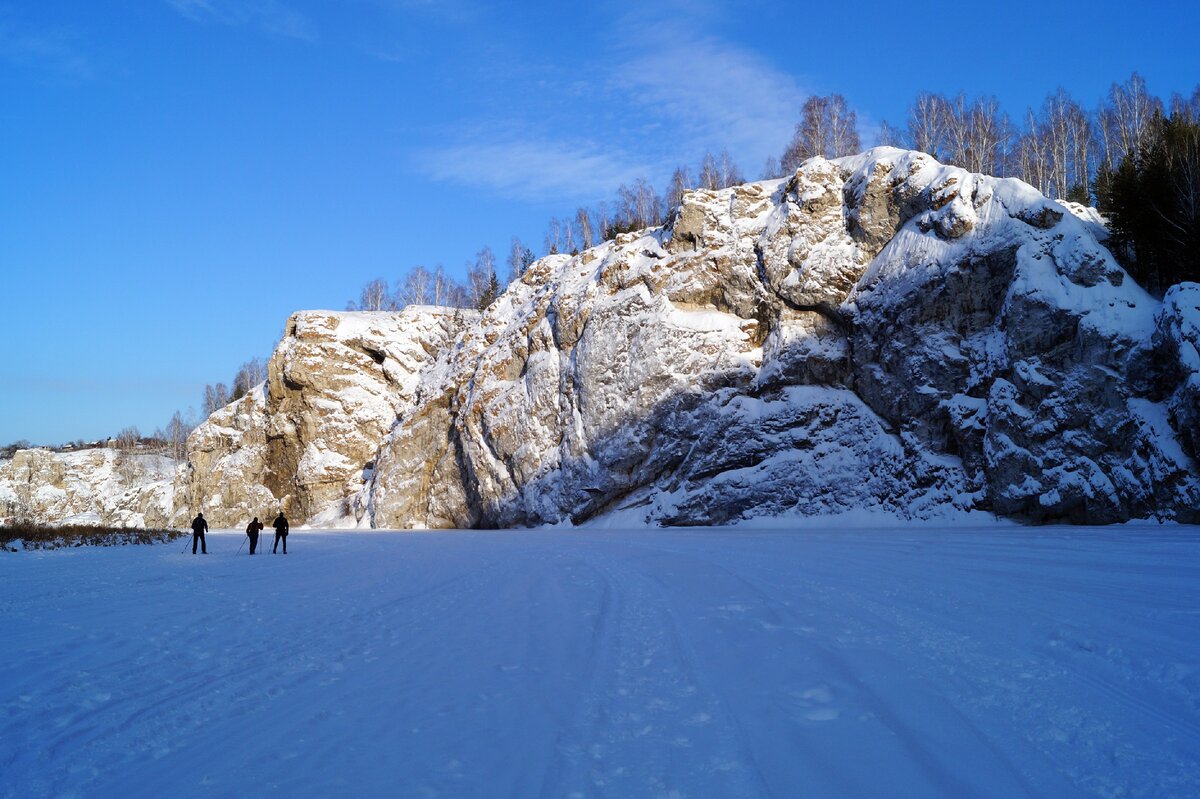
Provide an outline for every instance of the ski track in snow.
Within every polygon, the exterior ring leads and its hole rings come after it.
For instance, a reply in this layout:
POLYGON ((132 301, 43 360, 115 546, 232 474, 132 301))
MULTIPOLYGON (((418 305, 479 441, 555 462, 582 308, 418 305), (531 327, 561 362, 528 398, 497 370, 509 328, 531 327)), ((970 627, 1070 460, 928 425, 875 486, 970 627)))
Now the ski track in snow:
POLYGON ((0 559, 0 797, 331 795, 426 797, 1200 797, 1200 529, 1130 525, 1116 528, 865 529, 434 532, 296 532, 289 555, 235 556, 240 534, 212 533, 208 557, 180 555, 180 544, 22 553, 0 559))

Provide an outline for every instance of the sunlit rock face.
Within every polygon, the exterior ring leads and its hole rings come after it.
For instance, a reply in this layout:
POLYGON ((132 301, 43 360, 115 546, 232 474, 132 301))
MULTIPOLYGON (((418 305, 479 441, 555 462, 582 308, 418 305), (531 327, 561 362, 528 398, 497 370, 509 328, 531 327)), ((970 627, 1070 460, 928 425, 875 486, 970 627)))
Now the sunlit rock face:
POLYGON ((357 522, 351 502, 363 486, 379 447, 400 416, 409 410, 421 373, 447 348, 455 333, 476 317, 471 312, 412 305, 399 313, 306 311, 293 314, 268 366, 268 380, 247 396, 216 412, 187 439, 188 461, 177 480, 175 521, 181 523, 200 509, 215 526, 244 526, 254 515, 264 520, 283 509, 297 525, 320 517, 343 524, 357 522))
POLYGON ((100 525, 119 527, 163 527, 168 523, 173 507, 173 477, 177 462, 157 455, 106 448, 57 453, 46 449, 18 450, 9 461, 0 461, 0 518, 12 522, 100 525))
POLYGON ((1050 201, 1023 182, 972 174, 915 152, 881 148, 838 160, 811 159, 786 179, 687 193, 665 227, 625 235, 577 254, 543 257, 482 313, 416 306, 397 313, 298 312, 290 318, 263 385, 212 416, 189 437, 187 459, 171 479, 169 467, 85 493, 66 465, 38 454, 0 465, 0 509, 19 507, 56 518, 80 514, 183 524, 201 509, 214 526, 235 526, 285 510, 295 525, 394 527, 498 527, 569 523, 709 525, 767 516, 790 517, 864 512, 927 520, 984 511, 1033 522, 1108 523, 1139 517, 1200 521, 1200 286, 1182 283, 1158 301, 1135 285, 1102 245, 1104 222, 1092 209, 1050 201))
POLYGON ((372 524, 391 527, 503 526, 580 521, 601 515, 672 524, 721 524, 751 516, 877 510, 919 519, 981 509, 1034 521, 1111 522, 1136 517, 1192 518, 1200 502, 1194 440, 1196 405, 1195 325, 1182 287, 1160 304, 1133 283, 1097 241, 1095 220, 1045 198, 1024 183, 971 174, 918 153, 880 148, 848 159, 808 161, 789 179, 688 194, 667 227, 625 236, 580 254, 541 259, 470 327, 420 384, 412 407, 384 443, 367 497, 372 524))

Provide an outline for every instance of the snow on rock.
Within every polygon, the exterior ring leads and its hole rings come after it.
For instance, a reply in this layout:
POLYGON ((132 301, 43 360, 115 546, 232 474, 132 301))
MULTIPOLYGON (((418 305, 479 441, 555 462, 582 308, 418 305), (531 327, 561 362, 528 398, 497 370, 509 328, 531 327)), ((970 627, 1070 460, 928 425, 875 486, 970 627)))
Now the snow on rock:
MULTIPOLYGON (((667 226, 623 235, 578 254, 539 259, 483 313, 413 306, 399 313, 299 312, 290 319, 263 387, 210 417, 188 440, 189 462, 176 479, 174 519, 181 522, 202 507, 217 525, 239 525, 283 506, 296 524, 413 528, 510 526, 583 522, 606 514, 674 525, 734 523, 761 516, 869 512, 924 519, 984 511, 1040 522, 1110 523, 1139 517, 1200 521, 1197 424, 1200 419, 1200 285, 1177 285, 1161 303, 1136 285, 1100 243, 1104 221, 1090 209, 1049 200, 1021 181, 974 174, 918 153, 883 147, 838 160, 809 159, 790 178, 686 193, 667 226)), ((40 505, 56 508, 53 482, 40 505)))
POLYGON ((192 432, 187 441, 188 459, 176 478, 174 524, 185 525, 198 512, 203 512, 213 526, 233 526, 257 516, 264 522, 277 509, 278 501, 266 486, 266 384, 257 386, 244 397, 215 412, 192 432))
POLYGON ((351 500, 360 489, 381 442, 411 405, 422 372, 462 327, 475 318, 474 312, 424 306, 410 306, 399 312, 351 312, 305 311, 293 314, 269 363, 267 382, 246 396, 215 413, 188 438, 188 465, 180 476, 175 517, 179 522, 201 509, 216 526, 243 526, 253 515, 265 520, 282 507, 297 525, 321 513, 326 521, 355 516, 351 500))
POLYGON ((43 523, 105 525, 121 527, 160 527, 168 524, 173 508, 173 478, 177 464, 172 459, 157 455, 106 448, 59 452, 40 448, 17 451, 10 460, 0 462, 0 518, 43 523))
POLYGON ((1148 378, 1152 380, 1148 394, 1165 401, 1169 421, 1185 452, 1191 459, 1200 459, 1200 284, 1188 282, 1176 285, 1168 290, 1156 319, 1148 378))
POLYGON ((1131 354, 1153 334, 1159 304, 1132 282, 1081 221, 1061 211, 1025 183, 976 176, 913 153, 882 158, 876 151, 841 163, 861 172, 866 164, 894 163, 889 181, 898 192, 916 183, 927 196, 878 254, 846 303, 854 328, 855 391, 880 415, 915 434, 931 450, 961 453, 971 483, 984 488, 988 503, 1000 513, 1035 519, 1110 522, 1159 513, 1190 513, 1198 496, 1195 470, 1161 455, 1175 445, 1139 421, 1128 405, 1135 394, 1130 378, 1131 354), (970 399, 984 403, 968 416, 957 412, 970 399))
POLYGON ((1182 292, 1164 307, 1135 285, 1096 239, 1094 219, 1049 200, 1021 181, 995 179, 941 164, 924 154, 881 147, 847 159, 806 161, 791 179, 688 193, 667 228, 625 235, 579 255, 544 258, 490 308, 417 391, 417 402, 385 443, 369 492, 374 525, 402 527, 495 526, 581 521, 603 513, 639 509, 646 521, 710 525, 765 514, 824 514, 852 508, 877 508, 916 518, 978 508, 1038 521, 1110 522, 1156 515, 1190 519, 1200 501, 1193 445, 1175 441, 1195 405, 1185 381, 1166 406, 1171 424, 1155 424, 1138 400, 1149 341, 1159 331, 1193 382, 1182 292))
POLYGON ((1065 208, 1073 215, 1085 224, 1091 234, 1100 242, 1105 242, 1110 236, 1108 221, 1096 208, 1087 206, 1077 202, 1060 199, 1056 201, 1065 208))

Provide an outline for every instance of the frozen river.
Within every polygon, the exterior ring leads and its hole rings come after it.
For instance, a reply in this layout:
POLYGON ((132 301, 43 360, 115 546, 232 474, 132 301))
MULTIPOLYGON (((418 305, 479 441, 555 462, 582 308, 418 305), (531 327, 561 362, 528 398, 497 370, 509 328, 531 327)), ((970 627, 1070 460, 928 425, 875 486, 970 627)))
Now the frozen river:
POLYGON ((295 531, 287 555, 234 556, 242 535, 212 533, 207 557, 180 554, 181 544, 0 554, 0 797, 75 796, 720 797, 1200 797, 1200 529, 1187 527, 1043 528, 996 527, 958 531, 918 526, 893 529, 549 531, 383 533, 295 531))

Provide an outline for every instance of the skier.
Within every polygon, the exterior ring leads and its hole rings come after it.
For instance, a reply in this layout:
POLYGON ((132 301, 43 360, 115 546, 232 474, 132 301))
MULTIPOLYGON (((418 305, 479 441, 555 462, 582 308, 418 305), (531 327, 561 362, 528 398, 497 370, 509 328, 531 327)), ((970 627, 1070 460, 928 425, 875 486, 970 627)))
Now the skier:
POLYGON ((250 543, 249 554, 255 554, 259 538, 259 532, 264 529, 264 525, 259 521, 256 515, 248 526, 246 530, 250 543))
POLYGON ((202 554, 207 554, 205 537, 205 533, 208 529, 207 523, 203 516, 202 512, 198 512, 191 525, 193 532, 193 554, 197 553, 197 544, 200 545, 202 554))
POLYGON ((287 555, 286 540, 290 526, 281 509, 273 524, 275 531, 275 538, 272 552, 276 555, 281 539, 283 543, 283 554, 287 555))

